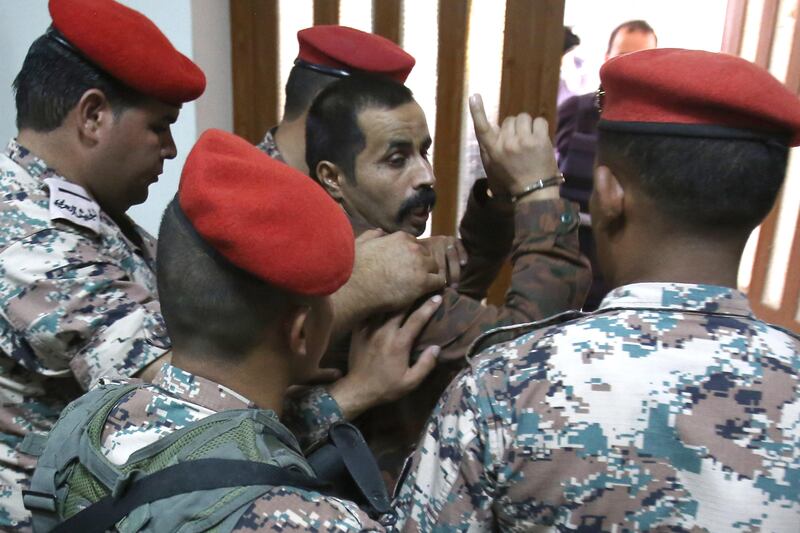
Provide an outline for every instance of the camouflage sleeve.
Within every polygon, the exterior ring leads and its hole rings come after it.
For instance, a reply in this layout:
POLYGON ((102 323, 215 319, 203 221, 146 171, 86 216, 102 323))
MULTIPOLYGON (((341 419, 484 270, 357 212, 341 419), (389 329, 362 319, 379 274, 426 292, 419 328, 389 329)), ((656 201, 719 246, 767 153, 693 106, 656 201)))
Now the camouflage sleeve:
POLYGON ((288 398, 285 403, 281 422, 289 428, 298 440, 303 451, 307 451, 323 440, 327 438, 329 428, 335 423, 344 419, 344 415, 337 403, 324 387, 318 386, 310 389, 296 397, 288 398))
POLYGON ((468 256, 468 262, 462 269, 458 289, 459 293, 477 300, 485 299, 489 287, 496 277, 504 262, 510 254, 514 237, 514 211, 510 204, 494 200, 487 195, 488 183, 487 179, 480 179, 475 182, 468 200, 466 209, 459 228, 460 237, 468 256), (491 231, 485 230, 491 227, 491 231))
MULTIPOLYGON (((577 205, 561 199, 518 203, 515 214, 515 235, 511 257, 513 268, 511 283, 503 306, 483 305, 477 300, 449 288, 444 291, 442 304, 418 338, 416 346, 438 345, 443 348, 439 359, 446 360, 463 357, 470 343, 484 331, 499 326, 542 319, 566 310, 580 307, 590 284, 591 274, 589 264, 580 253, 578 243, 579 218, 577 205)), ((489 226, 484 231, 492 231, 489 226)))
POLYGON ((402 478, 394 502, 394 516, 397 528, 406 531, 494 531, 492 508, 493 496, 492 481, 498 473, 491 465, 498 462, 489 444, 490 429, 487 423, 491 418, 481 416, 479 406, 479 389, 473 375, 466 369, 446 390, 429 421, 416 451, 410 460, 406 477, 402 478))
POLYGON ((150 290, 131 279, 118 261, 97 248, 99 244, 90 238, 76 233, 50 228, 13 243, 0 254, 2 274, 0 281, 0 312, 13 330, 13 340, 5 339, 12 345, 4 350, 22 365, 45 376, 61 376, 73 374, 82 387, 89 389, 102 376, 131 376, 161 356, 169 346, 158 301, 150 290))
POLYGON ((371 519, 353 503, 340 499, 289 487, 278 487, 272 489, 247 506, 232 529, 232 533, 287 531, 332 532, 338 533, 368 531, 385 531, 382 526, 371 519))

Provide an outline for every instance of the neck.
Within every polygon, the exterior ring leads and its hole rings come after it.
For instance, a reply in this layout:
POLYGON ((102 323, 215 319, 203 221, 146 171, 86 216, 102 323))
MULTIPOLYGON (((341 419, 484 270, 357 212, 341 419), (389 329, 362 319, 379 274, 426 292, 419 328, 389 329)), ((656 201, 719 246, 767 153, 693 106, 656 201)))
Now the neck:
POLYGON ((669 282, 693 284, 706 284, 736 288, 739 263, 746 239, 720 237, 712 239, 693 238, 682 235, 665 236, 661 235, 656 238, 650 237, 615 253, 615 257, 626 257, 625 262, 617 266, 615 274, 609 277, 612 288, 633 283, 650 282, 669 282), (655 246, 643 243, 658 243, 655 246))
POLYGON ((276 143, 284 159, 288 165, 308 175, 309 171, 305 158, 306 153, 305 146, 306 142, 305 133, 306 131, 305 124, 307 113, 303 113, 300 117, 292 121, 282 121, 279 125, 274 135, 276 143))
POLYGON ((286 357, 268 352, 250 353, 234 365, 223 357, 217 358, 192 356, 180 350, 173 350, 172 364, 186 371, 218 383, 246 397, 259 408, 273 410, 279 418, 282 414, 284 396, 290 384, 290 375, 286 357))
POLYGON ((77 148, 71 138, 60 128, 47 132, 39 132, 29 129, 20 130, 17 137, 17 142, 46 163, 49 167, 54 169, 61 176, 69 181, 77 184, 88 190, 85 177, 89 173, 83 160, 76 156, 77 148))

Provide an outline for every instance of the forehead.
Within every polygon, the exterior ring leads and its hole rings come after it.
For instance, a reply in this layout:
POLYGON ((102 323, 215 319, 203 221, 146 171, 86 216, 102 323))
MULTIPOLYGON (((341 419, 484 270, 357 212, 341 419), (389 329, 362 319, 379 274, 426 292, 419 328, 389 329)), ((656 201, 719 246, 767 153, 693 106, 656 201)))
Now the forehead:
POLYGON ((422 144, 429 138, 429 134, 425 115, 421 108, 416 102, 412 101, 392 109, 371 107, 363 110, 357 115, 357 121, 366 141, 367 149, 376 149, 388 145, 393 142, 410 142, 416 144, 422 144))
POLYGON ((611 50, 611 57, 619 55, 656 47, 656 39, 654 34, 637 30, 632 30, 624 28, 615 35, 611 50))

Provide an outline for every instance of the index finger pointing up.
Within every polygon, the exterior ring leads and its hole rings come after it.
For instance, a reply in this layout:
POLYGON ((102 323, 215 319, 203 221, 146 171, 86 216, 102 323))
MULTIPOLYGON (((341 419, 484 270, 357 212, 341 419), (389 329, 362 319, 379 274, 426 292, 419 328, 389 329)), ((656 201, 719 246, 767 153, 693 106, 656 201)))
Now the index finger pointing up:
POLYGON ((481 96, 478 93, 469 97, 469 105, 473 121, 476 136, 480 144, 485 145, 491 143, 496 133, 490 124, 486 116, 481 96))

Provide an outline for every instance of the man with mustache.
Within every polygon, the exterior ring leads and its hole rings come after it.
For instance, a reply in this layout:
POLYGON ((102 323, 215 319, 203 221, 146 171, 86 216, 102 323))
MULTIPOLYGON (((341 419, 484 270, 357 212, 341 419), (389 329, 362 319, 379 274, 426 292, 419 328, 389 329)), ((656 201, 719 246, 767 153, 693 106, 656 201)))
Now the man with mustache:
MULTIPOLYGON (((577 207, 559 198, 557 186, 561 182, 553 155, 537 168, 526 164, 543 149, 529 144, 531 117, 525 114, 507 119, 503 126, 507 138, 522 160, 508 172, 485 160, 489 180, 479 180, 474 187, 461 226, 461 237, 470 259, 461 272, 461 285, 444 289, 442 305, 414 343, 418 350, 431 345, 441 346, 440 367, 408 401, 387 406, 371 413, 364 431, 385 473, 392 479, 444 387, 462 365, 462 358, 470 343, 485 330, 493 327, 535 320, 581 306, 590 275, 577 248, 577 207), (504 259, 510 255, 513 261, 512 284, 503 306, 482 305, 481 301, 504 259)), ((435 177, 427 154, 432 144, 424 113, 406 86, 375 76, 351 76, 324 88, 311 107, 308 118, 306 157, 311 174, 345 210, 357 235, 375 227, 387 232, 400 231, 419 236, 435 203, 435 177)), ((482 104, 475 110, 483 115, 482 104)))
POLYGON ((155 280, 155 240, 124 214, 129 207, 146 201, 149 186, 157 180, 165 161, 177 155, 170 129, 184 103, 198 98, 206 86, 203 71, 175 49, 153 23, 138 12, 109 0, 50 0, 51 27, 32 44, 14 84, 19 132, 0 157, 0 309, 0 530, 30 529, 29 515, 22 507, 21 491, 32 470, 32 458, 19 451, 26 433, 48 431, 65 405, 105 375, 145 376, 170 347, 160 311, 155 280))
MULTIPOLYGON (((415 59, 394 43, 384 37, 340 25, 318 25, 297 32, 299 50, 285 87, 285 102, 281 122, 268 130, 258 148, 271 157, 308 174, 305 157, 306 117, 315 97, 328 85, 356 73, 367 73, 404 83, 415 64, 415 59)), ((348 333, 354 325, 373 314, 405 308, 424 294, 440 289, 447 282, 458 283, 461 264, 467 257, 460 242, 452 237, 435 237, 421 242, 400 231, 387 236, 375 231, 363 234, 356 242, 357 253, 353 276, 332 298, 335 314, 333 331, 335 337, 348 333)))

